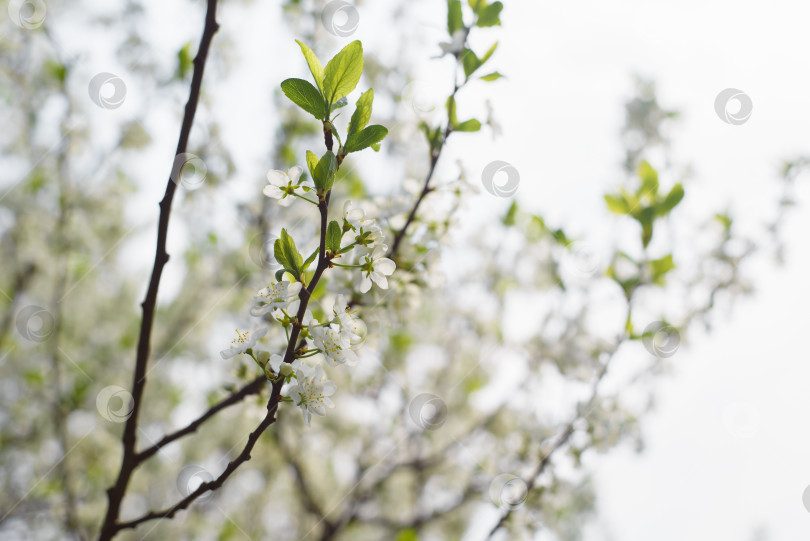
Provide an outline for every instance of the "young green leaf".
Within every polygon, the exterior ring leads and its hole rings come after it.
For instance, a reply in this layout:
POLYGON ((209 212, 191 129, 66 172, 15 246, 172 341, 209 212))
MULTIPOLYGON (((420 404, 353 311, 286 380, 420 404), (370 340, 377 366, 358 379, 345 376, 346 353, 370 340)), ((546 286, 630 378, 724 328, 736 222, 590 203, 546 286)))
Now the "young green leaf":
POLYGON ((668 213, 676 206, 680 203, 684 196, 684 190, 681 183, 676 183, 661 203, 658 205, 657 209, 659 215, 664 215, 668 213))
POLYGON ((327 151, 322 157, 315 168, 313 178, 315 185, 319 192, 321 191, 326 192, 330 190, 333 184, 337 167, 337 161, 335 155, 332 151, 327 151))
POLYGON ((309 172, 311 177, 314 181, 315 177, 315 173, 319 160, 316 154, 310 151, 306 151, 306 160, 309 172))
POLYGON ((298 280, 300 279, 301 269, 303 258, 297 249, 294 241, 291 236, 287 233, 286 229, 282 229, 280 238, 275 241, 274 246, 274 256, 279 263, 298 280))
POLYGON ((383 140, 386 136, 388 132, 387 128, 379 125, 371 125, 356 133, 350 135, 347 139, 343 149, 345 154, 359 151, 376 144, 383 140))
POLYGON ((456 102, 454 96, 449 96, 447 103, 448 117, 450 125, 454 126, 458 124, 456 109, 456 102))
POLYGON ((486 5, 486 0, 468 0, 468 3, 471 9, 477 14, 478 14, 480 9, 484 8, 486 5))
POLYGON ((178 78, 182 80, 191 69, 193 65, 193 57, 191 53, 191 42, 189 41, 178 51, 178 78))
POLYGON ((357 101, 355 111, 352 116, 348 129, 348 136, 350 136, 366 127, 370 119, 372 110, 372 105, 374 93, 372 88, 361 94, 361 95, 357 101))
POLYGON ((316 249, 310 255, 304 262, 302 266, 302 272, 307 270, 308 268, 318 255, 319 251, 320 250, 316 249))
POLYGON ((480 59, 481 65, 482 65, 490 59, 499 45, 499 42, 495 42, 486 52, 480 59))
POLYGON ((297 105, 312 115, 318 120, 323 120, 325 116, 324 100, 321 94, 317 88, 307 81, 300 79, 293 78, 285 80, 281 84, 282 90, 287 97, 297 105))
POLYGON ((332 104, 354 90, 362 74, 364 62, 362 45, 360 41, 355 40, 345 47, 327 63, 323 73, 323 92, 328 103, 332 104))
POLYGON ((323 92, 324 69, 320 61, 311 49, 300 41, 296 40, 299 45, 318 88, 323 92))
POLYGON ((344 107, 348 104, 348 99, 345 97, 338 99, 333 105, 332 103, 332 110, 333 110, 344 107))
POLYGON ((448 19, 447 21, 448 33, 452 36, 454 32, 463 28, 462 8, 460 0, 448 0, 448 19))
POLYGON ((664 285, 665 281, 665 275, 671 270, 675 268, 675 266, 672 254, 669 254, 661 258, 649 261, 652 279, 653 282, 659 285, 664 285))
POLYGON ((648 162, 643 160, 638 167, 638 174, 642 183, 641 188, 641 192, 655 196, 658 190, 658 173, 648 162))
POLYGON ((462 132, 474 132, 479 131, 481 127, 481 123, 476 119, 471 119, 457 125, 453 128, 455 131, 462 132))
POLYGON ((339 252, 343 234, 342 227, 337 223, 339 222, 333 220, 328 224, 326 239, 326 249, 334 253, 339 252))
POLYGON ((486 81, 494 81, 498 79, 503 77, 503 75, 496 71, 489 74, 480 77, 481 80, 486 81))
POLYGON ((462 63, 466 78, 468 78, 480 67, 482 63, 475 53, 470 49, 464 49, 462 52, 462 63))
POLYGON ((603 196, 609 210, 615 213, 620 214, 627 214, 631 211, 627 202, 623 197, 616 195, 607 194, 603 196))
POLYGON ((503 8, 502 2, 497 1, 478 10, 478 19, 476 25, 480 27, 488 27, 500 25, 501 23, 499 16, 503 8))

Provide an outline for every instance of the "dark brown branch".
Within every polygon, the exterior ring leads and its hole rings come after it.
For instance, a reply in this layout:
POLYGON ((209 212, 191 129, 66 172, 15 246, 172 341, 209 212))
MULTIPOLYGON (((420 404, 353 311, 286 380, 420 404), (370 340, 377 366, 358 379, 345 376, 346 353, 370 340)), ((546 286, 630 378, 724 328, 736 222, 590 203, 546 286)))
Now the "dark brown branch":
MULTIPOLYGON (((117 523, 121 506, 131 476, 138 463, 135 447, 138 421, 146 379, 147 367, 150 350, 150 342, 159 285, 163 269, 169 258, 166 248, 166 242, 172 201, 177 185, 170 175, 163 198, 159 204, 160 208, 156 251, 153 269, 146 295, 142 305, 143 314, 137 350, 132 389, 133 409, 125 425, 122 438, 123 452, 120 470, 114 485, 107 491, 108 499, 108 507, 99 537, 99 541, 107 541, 113 538, 122 526, 117 523)), ((217 0, 208 0, 204 29, 195 59, 191 86, 175 155, 185 153, 198 103, 204 70, 212 38, 219 26, 216 20, 217 0)))
POLYGON ((136 461, 139 463, 145 461, 167 445, 176 440, 194 432, 209 419, 225 408, 240 402, 245 398, 260 392, 267 380, 265 376, 260 376, 214 405, 198 418, 184 427, 166 435, 159 441, 153 445, 136 454, 136 461))
POLYGON ((221 487, 224 483, 236 469, 251 458, 251 453, 260 436, 276 419, 275 414, 279 403, 273 404, 268 403, 267 414, 259 425, 249 436, 246 445, 237 457, 229 462, 225 470, 215 479, 209 482, 203 483, 193 492, 176 504, 163 510, 150 512, 136 519, 117 524, 117 530, 133 528, 142 523, 161 518, 171 518, 178 512, 186 508, 201 495, 209 491, 214 491, 221 487))

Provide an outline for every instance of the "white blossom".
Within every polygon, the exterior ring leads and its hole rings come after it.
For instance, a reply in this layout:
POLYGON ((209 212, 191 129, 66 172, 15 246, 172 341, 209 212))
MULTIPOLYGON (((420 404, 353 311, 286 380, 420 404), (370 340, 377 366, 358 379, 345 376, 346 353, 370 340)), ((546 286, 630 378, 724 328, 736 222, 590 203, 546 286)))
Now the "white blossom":
POLYGON ((303 285, 299 282, 290 283, 289 281, 282 281, 270 285, 258 291, 253 300, 253 305, 250 311, 251 315, 255 316, 259 316, 271 311, 286 309, 297 297, 303 285))
POLYGON ((298 379, 297 384, 290 389, 289 394, 297 406, 301 408, 303 416, 309 427, 311 415, 324 416, 326 408, 333 408, 334 404, 329 397, 335 393, 336 389, 336 385, 325 377, 322 367, 318 366, 311 375, 298 379))
POLYGON ((372 227, 374 220, 366 217, 364 209, 358 208, 354 208, 351 201, 347 200, 344 204, 343 213, 344 220, 351 226, 353 230, 357 230, 359 228, 364 228, 368 229, 372 227))
POLYGON ((392 275, 396 267, 395 262, 384 256, 387 251, 387 245, 378 245, 371 254, 364 256, 366 262, 362 263, 361 272, 360 292, 364 293, 370 290, 373 281, 382 289, 388 289, 388 282, 386 277, 392 275))
POLYGON ((351 343, 354 344, 360 343, 365 337, 367 330, 365 323, 357 317, 358 309, 350 309, 347 304, 345 297, 343 294, 337 296, 333 307, 333 311, 340 322, 340 327, 342 332, 349 337, 351 343))
POLYGON ((294 166, 286 172, 278 170, 270 170, 267 174, 268 185, 263 188, 263 194, 271 198, 278 199, 281 206, 287 206, 291 205, 294 198, 293 193, 300 193, 313 189, 312 181, 309 180, 299 183, 299 179, 304 170, 299 166, 294 166))
POLYGON ((320 350, 327 360, 335 366, 344 363, 352 366, 356 365, 359 360, 356 353, 351 348, 351 341, 349 336, 341 332, 339 326, 335 325, 311 325, 309 331, 312 336, 316 348, 320 350))
POLYGON ((268 329, 267 327, 260 327, 253 330, 241 332, 237 329, 237 338, 233 340, 231 347, 229 349, 221 351, 220 353, 223 359, 228 359, 240 353, 245 353, 248 349, 252 349, 256 345, 257 341, 267 333, 268 329))

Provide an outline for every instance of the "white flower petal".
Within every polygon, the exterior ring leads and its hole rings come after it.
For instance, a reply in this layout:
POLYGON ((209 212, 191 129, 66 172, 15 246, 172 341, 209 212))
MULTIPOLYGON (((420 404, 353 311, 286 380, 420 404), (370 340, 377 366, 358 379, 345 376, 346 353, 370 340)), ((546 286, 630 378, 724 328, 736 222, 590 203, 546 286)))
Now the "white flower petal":
POLYGON ((381 258, 374 261, 374 270, 382 273, 386 275, 392 275, 396 268, 396 265, 394 261, 390 259, 386 258, 381 258))
POLYGON ((285 186, 289 183, 289 179, 287 173, 277 170, 270 170, 267 174, 267 179, 270 184, 278 187, 285 186))

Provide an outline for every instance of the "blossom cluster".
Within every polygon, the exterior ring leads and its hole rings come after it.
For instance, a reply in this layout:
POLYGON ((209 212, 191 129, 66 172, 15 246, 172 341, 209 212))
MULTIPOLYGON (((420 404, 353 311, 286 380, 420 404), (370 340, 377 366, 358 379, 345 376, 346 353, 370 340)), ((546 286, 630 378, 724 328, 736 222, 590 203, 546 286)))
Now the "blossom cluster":
MULTIPOLYGON (((327 408, 335 407, 330 397, 336 392, 336 384, 327 378, 323 366, 356 365, 359 360, 356 348, 365 340, 366 326, 358 316, 358 309, 351 305, 344 294, 337 294, 328 320, 321 322, 314 318, 311 311, 300 304, 312 294, 305 290, 305 276, 302 272, 298 279, 286 271, 276 274, 276 280, 256 292, 250 308, 250 315, 261 319, 261 324, 251 330, 239 331, 230 348, 220 353, 224 360, 245 353, 261 367, 268 380, 278 383, 283 381, 282 396, 301 408, 305 420, 309 426, 312 415, 323 416, 327 408), (294 352, 284 351, 293 358, 287 360, 282 354, 259 350, 259 343, 269 330, 267 323, 282 325, 287 335, 286 350, 290 349, 291 329, 301 328, 294 352)), ((366 294, 375 283, 381 289, 388 289, 388 276, 392 275, 397 265, 386 256, 388 250, 382 229, 360 209, 347 200, 342 209, 342 223, 336 221, 337 239, 329 247, 329 267, 360 272, 357 290, 366 294)), ((310 182, 300 180, 304 169, 296 166, 286 172, 273 170, 267 174, 268 184, 262 192, 287 207, 297 197, 317 205, 307 194, 318 192, 310 182)))

